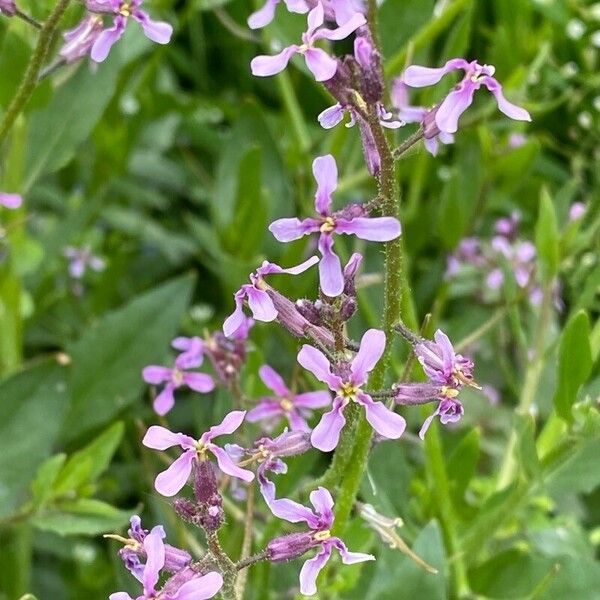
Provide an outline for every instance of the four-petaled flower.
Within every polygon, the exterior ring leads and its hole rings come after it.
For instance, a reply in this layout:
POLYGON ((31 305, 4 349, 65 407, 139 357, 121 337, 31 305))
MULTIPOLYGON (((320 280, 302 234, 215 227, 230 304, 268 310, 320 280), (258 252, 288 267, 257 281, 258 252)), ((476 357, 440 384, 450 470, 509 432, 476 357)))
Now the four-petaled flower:
POLYGON ((168 413, 175 404, 174 391, 182 386, 186 386, 199 393, 208 393, 214 389, 215 384, 211 376, 205 373, 191 372, 187 370, 198 367, 203 363, 203 343, 201 339, 197 338, 176 338, 173 342, 173 347, 184 351, 177 357, 173 368, 153 365, 144 368, 142 372, 143 380, 150 384, 155 385, 166 383, 162 391, 156 396, 153 406, 156 413, 162 416, 168 413))
POLYGON ((260 267, 249 276, 251 284, 244 284, 234 295, 236 309, 224 322, 223 329, 225 336, 232 337, 240 327, 244 326, 246 317, 243 312, 243 302, 245 298, 255 320, 270 322, 276 319, 278 314, 272 300, 266 290, 267 286, 263 279, 265 275, 281 273, 296 275, 305 271, 319 261, 318 257, 314 256, 295 267, 285 269, 276 264, 264 261, 260 267))
POLYGON ((385 242, 397 238, 401 232, 400 222, 392 217, 383 217, 369 218, 360 205, 351 205, 339 212, 331 212, 332 196, 337 187, 338 174, 335 159, 330 155, 315 158, 313 165, 313 173, 317 183, 317 189, 315 197, 315 207, 318 214, 317 218, 309 218, 302 220, 295 218, 283 218, 275 221, 268 227, 277 240, 284 242, 295 240, 312 233, 320 233, 318 247, 323 257, 319 264, 320 282, 323 293, 332 297, 340 295, 344 287, 344 280, 340 260, 333 250, 333 234, 352 234, 364 240, 385 242))
POLYGON ((94 271, 99 272, 104 271, 106 264, 102 258, 93 255, 90 246, 87 245, 79 248, 68 246, 63 249, 63 255, 69 260, 69 264, 68 268, 70 276, 76 279, 80 279, 84 276, 85 272, 88 267, 94 271))
MULTIPOLYGON (((165 534, 163 526, 156 526, 144 538, 142 542, 146 559, 141 578, 141 582, 143 586, 143 593, 135 600, 204 600, 214 597, 219 591, 224 583, 220 573, 212 572, 202 576, 193 577, 184 583, 173 593, 156 590, 156 586, 159 580, 160 572, 165 564, 165 545, 163 541, 165 534)), ((109 596, 109 600, 134 600, 127 592, 116 592, 109 596)))
POLYGON ((317 555, 304 563, 299 576, 301 593, 305 595, 312 595, 316 593, 316 580, 319 573, 329 559, 334 548, 338 550, 344 564, 352 564, 376 559, 372 555, 361 553, 350 552, 342 540, 331 535, 331 530, 334 520, 333 508, 334 504, 333 499, 329 491, 322 487, 310 493, 310 498, 314 511, 294 501, 285 498, 274 500, 270 505, 273 514, 279 518, 295 523, 302 521, 306 522, 311 531, 277 538, 268 545, 267 550, 270 560, 274 562, 289 560, 298 556, 313 547, 319 548, 317 555))
POLYGON ((341 26, 335 29, 322 28, 324 21, 324 11, 323 6, 320 1, 308 14, 308 24, 307 31, 302 34, 303 45, 292 45, 283 49, 279 54, 272 56, 263 55, 255 57, 251 62, 252 73, 256 76, 271 76, 284 70, 292 56, 297 53, 303 55, 307 66, 317 81, 326 81, 332 78, 336 73, 338 64, 337 60, 326 53, 323 49, 315 47, 315 43, 320 39, 337 40, 343 40, 366 22, 365 16, 357 12, 341 26))
POLYGON ((143 0, 88 0, 86 4, 89 12, 110 13, 114 14, 113 26, 103 31, 96 39, 91 49, 91 58, 98 63, 106 59, 112 46, 121 38, 125 31, 128 19, 130 16, 141 25, 147 38, 159 44, 166 44, 170 41, 173 29, 169 23, 152 21, 148 14, 140 8, 143 0))
POLYGON ((511 103, 504 97, 500 83, 493 77, 496 68, 491 65, 481 65, 475 61, 470 62, 464 59, 458 58, 449 60, 442 68, 431 68, 414 65, 408 67, 402 78, 406 85, 413 87, 424 87, 438 83, 445 74, 457 70, 465 70, 465 77, 446 97, 439 106, 435 114, 435 121, 440 130, 447 133, 455 133, 458 128, 458 120, 461 115, 471 104, 473 100, 474 92, 484 85, 495 97, 499 110, 512 119, 526 121, 532 120, 528 111, 511 103))
POLYGON ((224 418, 220 424, 212 427, 197 440, 187 435, 180 433, 174 433, 161 426, 151 426, 146 433, 142 442, 146 447, 158 450, 165 450, 174 446, 180 446, 184 451, 182 455, 171 464, 169 468, 158 475, 155 480, 155 489, 164 496, 170 497, 178 493, 188 481, 194 462, 208 460, 207 453, 213 454, 216 458, 220 470, 229 475, 250 482, 254 479, 254 473, 239 467, 234 463, 226 451, 212 442, 213 438, 221 435, 230 434, 237 430, 244 420, 246 411, 232 411, 224 418))
POLYGON ((285 417, 289 422, 291 430, 311 431, 305 419, 311 415, 310 409, 321 408, 328 405, 331 400, 329 393, 324 391, 309 392, 298 394, 293 393, 289 390, 284 381, 278 373, 268 365, 264 365, 259 369, 259 374, 264 384, 274 392, 275 397, 263 398, 256 407, 249 411, 246 418, 250 422, 255 422, 261 420, 271 420, 276 418, 285 417))
POLYGON ((18 194, 0 192, 0 206, 4 206, 5 208, 14 209, 19 208, 22 204, 22 196, 18 194))
POLYGON ((390 410, 381 402, 373 400, 370 395, 363 391, 362 386, 368 381, 368 375, 382 356, 385 348, 385 335, 383 331, 370 328, 362 337, 359 350, 350 364, 346 364, 334 374, 328 359, 322 352, 311 346, 304 345, 298 355, 298 362, 306 369, 310 371, 321 381, 327 384, 336 394, 331 411, 324 414, 321 420, 311 434, 311 444, 322 451, 332 451, 337 445, 341 431, 346 422, 343 412, 347 405, 352 401, 364 407, 366 412, 366 419, 381 436, 392 439, 398 439, 404 431, 406 423, 403 417, 390 410))

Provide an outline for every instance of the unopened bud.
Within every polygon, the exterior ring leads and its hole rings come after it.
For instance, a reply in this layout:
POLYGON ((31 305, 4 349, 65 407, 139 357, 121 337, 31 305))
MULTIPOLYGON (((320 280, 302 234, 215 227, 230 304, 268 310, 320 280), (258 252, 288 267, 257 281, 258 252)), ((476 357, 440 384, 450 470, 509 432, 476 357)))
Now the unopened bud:
POLYGON ((0 12, 5 15, 10 17, 15 15, 17 9, 14 0, 0 0, 0 12))
POLYGON ((359 117, 358 122, 360 130, 364 155, 369 173, 374 176, 378 176, 381 170, 381 160, 377 146, 368 124, 363 119, 359 117))
POLYGON ((397 404, 404 405, 416 405, 425 404, 434 401, 439 400, 442 394, 443 390, 442 386, 430 383, 404 383, 402 384, 394 384, 392 390, 394 395, 394 399, 397 404))
POLYGON ((357 303, 356 298, 352 297, 348 297, 343 299, 342 304, 340 311, 340 316, 343 321, 348 321, 356 313, 357 307, 357 303))
POLYGON ((299 313, 306 319, 311 323, 315 325, 321 325, 322 323, 320 312, 316 307, 314 303, 309 300, 305 299, 300 299, 296 301, 296 307, 299 313))
POLYGON ((267 546, 267 558, 272 562, 280 562, 292 560, 301 556, 309 550, 317 545, 311 532, 304 532, 302 533, 294 533, 276 538, 270 541, 267 546))
POLYGON ((361 68, 360 78, 362 95, 365 101, 370 104, 375 104, 382 100, 383 86, 381 74, 381 59, 380 55, 371 42, 370 34, 367 28, 364 28, 363 35, 356 35, 354 46, 354 54, 356 61, 361 68))
POLYGON ((211 501, 215 495, 219 494, 217 481, 214 469, 211 462, 206 460, 199 460, 194 462, 194 492, 198 504, 205 504, 211 501))
POLYGON ((184 520, 191 523, 196 523, 197 507, 194 503, 186 499, 178 498, 173 503, 173 507, 178 516, 184 520))

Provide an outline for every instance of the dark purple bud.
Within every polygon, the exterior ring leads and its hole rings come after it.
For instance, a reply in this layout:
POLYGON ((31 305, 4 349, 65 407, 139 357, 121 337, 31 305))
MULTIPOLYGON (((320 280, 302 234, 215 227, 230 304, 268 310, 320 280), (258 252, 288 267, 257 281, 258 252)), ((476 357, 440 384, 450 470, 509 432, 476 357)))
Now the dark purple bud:
POLYGON ((338 62, 338 66, 335 75, 330 79, 323 82, 323 83, 335 99, 343 106, 348 106, 352 104, 352 97, 351 96, 353 87, 351 70, 346 62, 338 62))
POLYGON ((184 520, 191 523, 196 523, 197 510, 197 506, 192 502, 186 499, 179 498, 173 501, 173 507, 178 516, 184 520))
POLYGON ((209 460, 199 460, 194 462, 194 492, 198 504, 205 504, 211 502, 214 496, 219 494, 218 485, 213 465, 209 460))
POLYGON ((5 15, 10 17, 16 15, 16 6, 14 0, 0 0, 0 12, 5 15))
POLYGON ((379 53, 372 44, 369 30, 366 27, 361 29, 355 40, 354 47, 354 54, 356 61, 361 68, 360 77, 361 92, 365 101, 369 104, 375 104, 381 101, 383 91, 383 87, 381 69, 381 58, 379 53))
POLYGON ((348 321, 356 313, 357 307, 357 303, 356 298, 352 297, 348 297, 343 299, 340 311, 340 316, 343 321, 348 321))
POLYGON ((369 126, 360 116, 358 119, 358 123, 360 130, 364 155, 367 167, 371 175, 378 176, 381 170, 381 159, 376 144, 369 126))
POLYGON ((316 308, 314 303, 312 301, 305 299, 300 299, 296 301, 296 307, 299 313, 307 320, 314 325, 321 325, 322 323, 320 311, 316 308))
POLYGON ((335 213, 335 217, 346 219, 351 219, 364 217, 368 217, 368 213, 363 204, 351 203, 344 207, 342 210, 335 213))
MULTIPOLYGON (((356 275, 364 257, 359 253, 353 253, 345 267, 343 272, 344 278, 344 294, 350 297, 354 297, 356 294, 355 281, 356 275)), ((354 312, 356 309, 356 303, 354 303, 354 312)), ((343 320, 348 320, 351 315, 343 320)), ((350 306, 347 310, 351 310, 350 306)))
POLYGON ((270 541, 267 546, 267 558, 272 562, 281 562, 291 560, 301 556, 311 549, 320 544, 314 540, 313 533, 308 532, 302 533, 294 533, 276 538, 270 541))

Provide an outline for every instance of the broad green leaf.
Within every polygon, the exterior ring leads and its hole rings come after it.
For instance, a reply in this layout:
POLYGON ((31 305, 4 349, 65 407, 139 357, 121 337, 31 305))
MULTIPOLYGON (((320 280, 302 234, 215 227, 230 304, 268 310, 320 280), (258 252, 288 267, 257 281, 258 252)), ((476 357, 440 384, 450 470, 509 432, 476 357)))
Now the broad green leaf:
POLYGON ((572 421, 571 408, 576 399, 578 390, 587 379, 590 373, 592 365, 592 360, 590 342, 590 328, 589 319, 585 311, 580 311, 571 318, 567 323, 560 339, 558 366, 558 388, 554 397, 554 404, 558 414, 567 421, 572 421))
POLYGON ((62 434, 69 441, 89 429, 103 425, 136 399, 144 385, 141 376, 142 367, 163 360, 168 350, 169 342, 174 336, 189 302, 194 279, 188 275, 165 284, 131 300, 127 305, 107 314, 88 329, 68 351, 72 358, 72 405, 62 434))
POLYGON ((82 535, 93 536, 112 531, 121 527, 127 523, 131 515, 130 511, 120 510, 104 502, 93 499, 79 499, 72 502, 60 504, 60 508, 44 511, 33 517, 31 521, 35 528, 47 531, 51 531, 61 536, 72 535, 82 535))
POLYGON ((5 516, 12 511, 30 482, 40 464, 49 456, 63 421, 69 402, 66 382, 67 370, 50 360, 30 369, 27 369, 0 383, 0 438, 2 442, 2 451, 0 455, 0 516, 5 516))
POLYGON ((50 499, 53 493, 53 486, 66 460, 66 454, 61 453, 51 457, 41 465, 31 486, 32 496, 34 506, 38 507, 42 505, 50 499))
POLYGON ((535 421, 532 415, 516 415, 517 423, 517 450, 519 458, 519 463, 524 472, 526 477, 530 479, 536 479, 540 477, 541 473, 541 467, 535 443, 535 421))
POLYGON ((546 188, 542 188, 538 216, 535 233, 535 239, 542 276, 545 282, 549 282, 557 273, 559 261, 559 236, 556 213, 552 200, 546 188))
POLYGON ((480 454, 480 439, 481 435, 479 429, 473 429, 465 434, 456 447, 449 456, 447 470, 454 499, 454 505, 459 508, 464 501, 464 494, 471 479, 474 475, 480 454))

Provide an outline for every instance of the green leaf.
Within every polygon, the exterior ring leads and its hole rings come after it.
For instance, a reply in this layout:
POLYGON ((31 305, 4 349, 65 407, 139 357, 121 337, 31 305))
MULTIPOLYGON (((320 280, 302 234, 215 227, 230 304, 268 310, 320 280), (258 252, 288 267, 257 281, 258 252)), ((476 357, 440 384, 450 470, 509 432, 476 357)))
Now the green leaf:
POLYGON ((559 261, 559 236, 556 213, 552 200, 546 188, 543 188, 541 194, 538 217, 535 232, 535 238, 541 272, 544 281, 549 282, 557 273, 559 261))
POLYGON ((60 508, 43 512, 32 518, 31 522, 36 528, 46 531, 50 531, 62 536, 73 535, 83 535, 94 536, 120 528, 128 522, 131 512, 118 509, 104 502, 93 499, 79 499, 73 502, 61 504, 60 508))
POLYGON ((535 440, 535 420, 533 416, 529 415, 516 415, 517 423, 516 432, 517 430, 517 448, 519 459, 519 463, 528 479, 538 479, 541 475, 542 470, 537 452, 535 440))
POLYGON ((51 360, 31 369, 27 369, 0 383, 0 438, 2 442, 2 451, 0 455, 0 516, 5 516, 11 512, 28 486, 39 465, 49 456, 63 421, 69 402, 66 383, 66 370, 51 360))
POLYGON ((558 388, 554 397, 554 403, 557 413, 565 420, 571 422, 572 418, 571 408, 576 399, 577 393, 582 384, 586 381, 590 373, 592 365, 592 359, 590 343, 590 329, 589 318, 583 310, 573 316, 567 323, 562 333, 559 346, 558 371, 558 388))
POLYGON ((448 462, 447 470, 453 495, 454 505, 458 507, 464 503, 464 494, 469 483, 475 473, 480 454, 480 439, 481 435, 479 429, 471 429, 460 441, 449 457, 448 462))
POLYGON ((142 368, 150 364, 163 360, 170 341, 175 334, 189 302, 194 280, 191 276, 185 276, 163 285, 135 298, 123 307, 107 314, 86 331, 83 336, 69 349, 72 360, 72 407, 63 430, 64 439, 71 440, 84 432, 106 423, 127 406, 137 399, 144 385, 141 375, 142 368))
POLYGON ((38 470, 35 478, 32 483, 31 488, 34 506, 39 507, 46 503, 52 496, 54 484, 66 460, 66 454, 61 453, 51 457, 42 464, 38 470))

